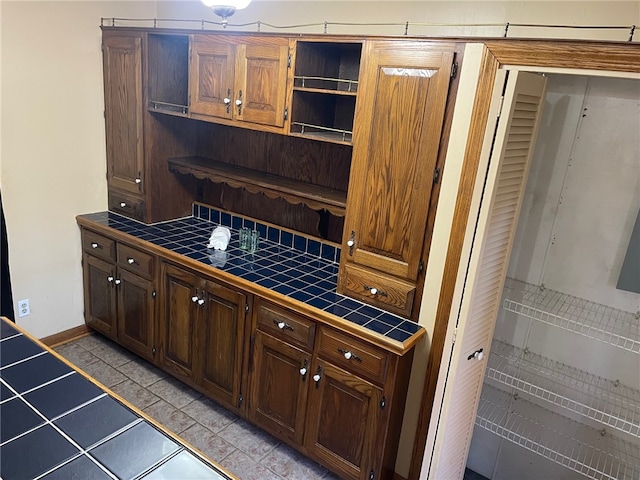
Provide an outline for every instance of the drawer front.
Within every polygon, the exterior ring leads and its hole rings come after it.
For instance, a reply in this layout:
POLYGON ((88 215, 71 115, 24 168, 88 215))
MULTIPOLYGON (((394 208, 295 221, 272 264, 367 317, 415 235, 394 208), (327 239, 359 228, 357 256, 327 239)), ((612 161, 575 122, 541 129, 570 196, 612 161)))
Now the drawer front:
POLYGON ((313 349, 316 327, 315 322, 306 318, 272 304, 260 300, 257 307, 257 327, 261 330, 266 331, 279 338, 287 342, 309 350, 313 349))
POLYGON ((109 190, 108 197, 108 206, 109 210, 126 216, 140 221, 144 221, 144 212, 145 204, 142 198, 133 197, 114 190, 109 190))
POLYGON ((320 357, 375 383, 381 384, 385 383, 389 360, 389 353, 349 335, 337 331, 323 326, 320 329, 318 350, 320 357))
POLYGON ((116 257, 115 241, 91 231, 83 229, 82 232, 82 244, 83 250, 93 256, 98 257, 111 262, 115 261, 116 257))
POLYGON ((154 256, 124 244, 118 243, 117 246, 117 262, 120 267, 146 278, 150 278, 153 276, 154 256))
POLYGON ((344 272, 340 280, 342 287, 341 292, 388 311, 407 317, 411 315, 412 306, 416 288, 415 284, 376 273, 347 264, 344 268, 344 272))

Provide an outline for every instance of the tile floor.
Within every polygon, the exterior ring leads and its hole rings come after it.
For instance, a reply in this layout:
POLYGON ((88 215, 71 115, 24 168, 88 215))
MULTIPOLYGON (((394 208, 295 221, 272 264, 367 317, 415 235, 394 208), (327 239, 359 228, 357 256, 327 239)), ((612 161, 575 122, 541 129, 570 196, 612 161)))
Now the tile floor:
POLYGON ((320 479, 335 480, 339 478, 320 465, 311 461, 273 437, 219 406, 200 394, 102 336, 93 334, 55 348, 58 353, 195 447, 243 480, 311 480, 320 479))

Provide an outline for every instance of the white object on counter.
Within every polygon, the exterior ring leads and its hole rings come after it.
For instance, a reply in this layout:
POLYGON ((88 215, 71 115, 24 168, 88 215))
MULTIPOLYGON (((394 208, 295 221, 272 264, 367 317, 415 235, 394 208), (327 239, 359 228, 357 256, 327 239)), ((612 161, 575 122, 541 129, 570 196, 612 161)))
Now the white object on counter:
POLYGON ((226 250, 231 237, 231 232, 227 227, 219 226, 213 229, 207 248, 212 248, 218 250, 226 250))

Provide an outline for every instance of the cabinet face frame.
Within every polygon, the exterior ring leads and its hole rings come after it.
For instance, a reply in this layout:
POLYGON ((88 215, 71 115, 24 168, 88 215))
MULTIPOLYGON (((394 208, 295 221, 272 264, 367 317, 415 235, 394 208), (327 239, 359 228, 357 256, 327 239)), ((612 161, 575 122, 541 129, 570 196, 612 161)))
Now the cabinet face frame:
MULTIPOLYGON (((538 72, 549 70, 569 69, 587 74, 605 74, 609 72, 623 74, 640 75, 640 49, 635 43, 614 43, 608 44, 596 42, 512 40, 510 39, 485 41, 482 62, 463 162, 462 174, 459 181, 459 192, 473 192, 490 106, 491 92, 499 68, 515 68, 538 72)), ((456 202, 449 244, 445 261, 444 274, 439 297, 420 410, 414 444, 409 478, 418 478, 423 463, 432 406, 435 399, 441 360, 445 346, 449 319, 471 203, 471 195, 459 195, 456 202)))

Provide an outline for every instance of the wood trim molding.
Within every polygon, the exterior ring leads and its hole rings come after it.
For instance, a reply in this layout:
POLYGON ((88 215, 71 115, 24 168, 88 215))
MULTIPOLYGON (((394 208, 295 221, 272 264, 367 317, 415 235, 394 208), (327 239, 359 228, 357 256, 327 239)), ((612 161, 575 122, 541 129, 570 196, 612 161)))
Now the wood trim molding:
POLYGON ((490 50, 485 50, 480 71, 480 77, 475 97, 469 135, 466 146, 463 166, 458 191, 458 199, 456 203, 444 270, 435 323, 428 360, 427 368, 409 474, 409 480, 418 479, 420 474, 436 387, 452 303, 460 260, 477 173, 489 112, 496 74, 500 64, 490 50))
POLYGON ((501 66, 508 65, 522 65, 538 67, 576 69, 640 73, 640 46, 636 43, 621 44, 593 43, 586 42, 556 41, 511 40, 509 41, 486 41, 485 44, 501 66))
POLYGON ((69 342, 88 335, 92 333, 92 330, 84 324, 81 325, 40 339, 43 344, 51 348, 57 347, 69 342))

